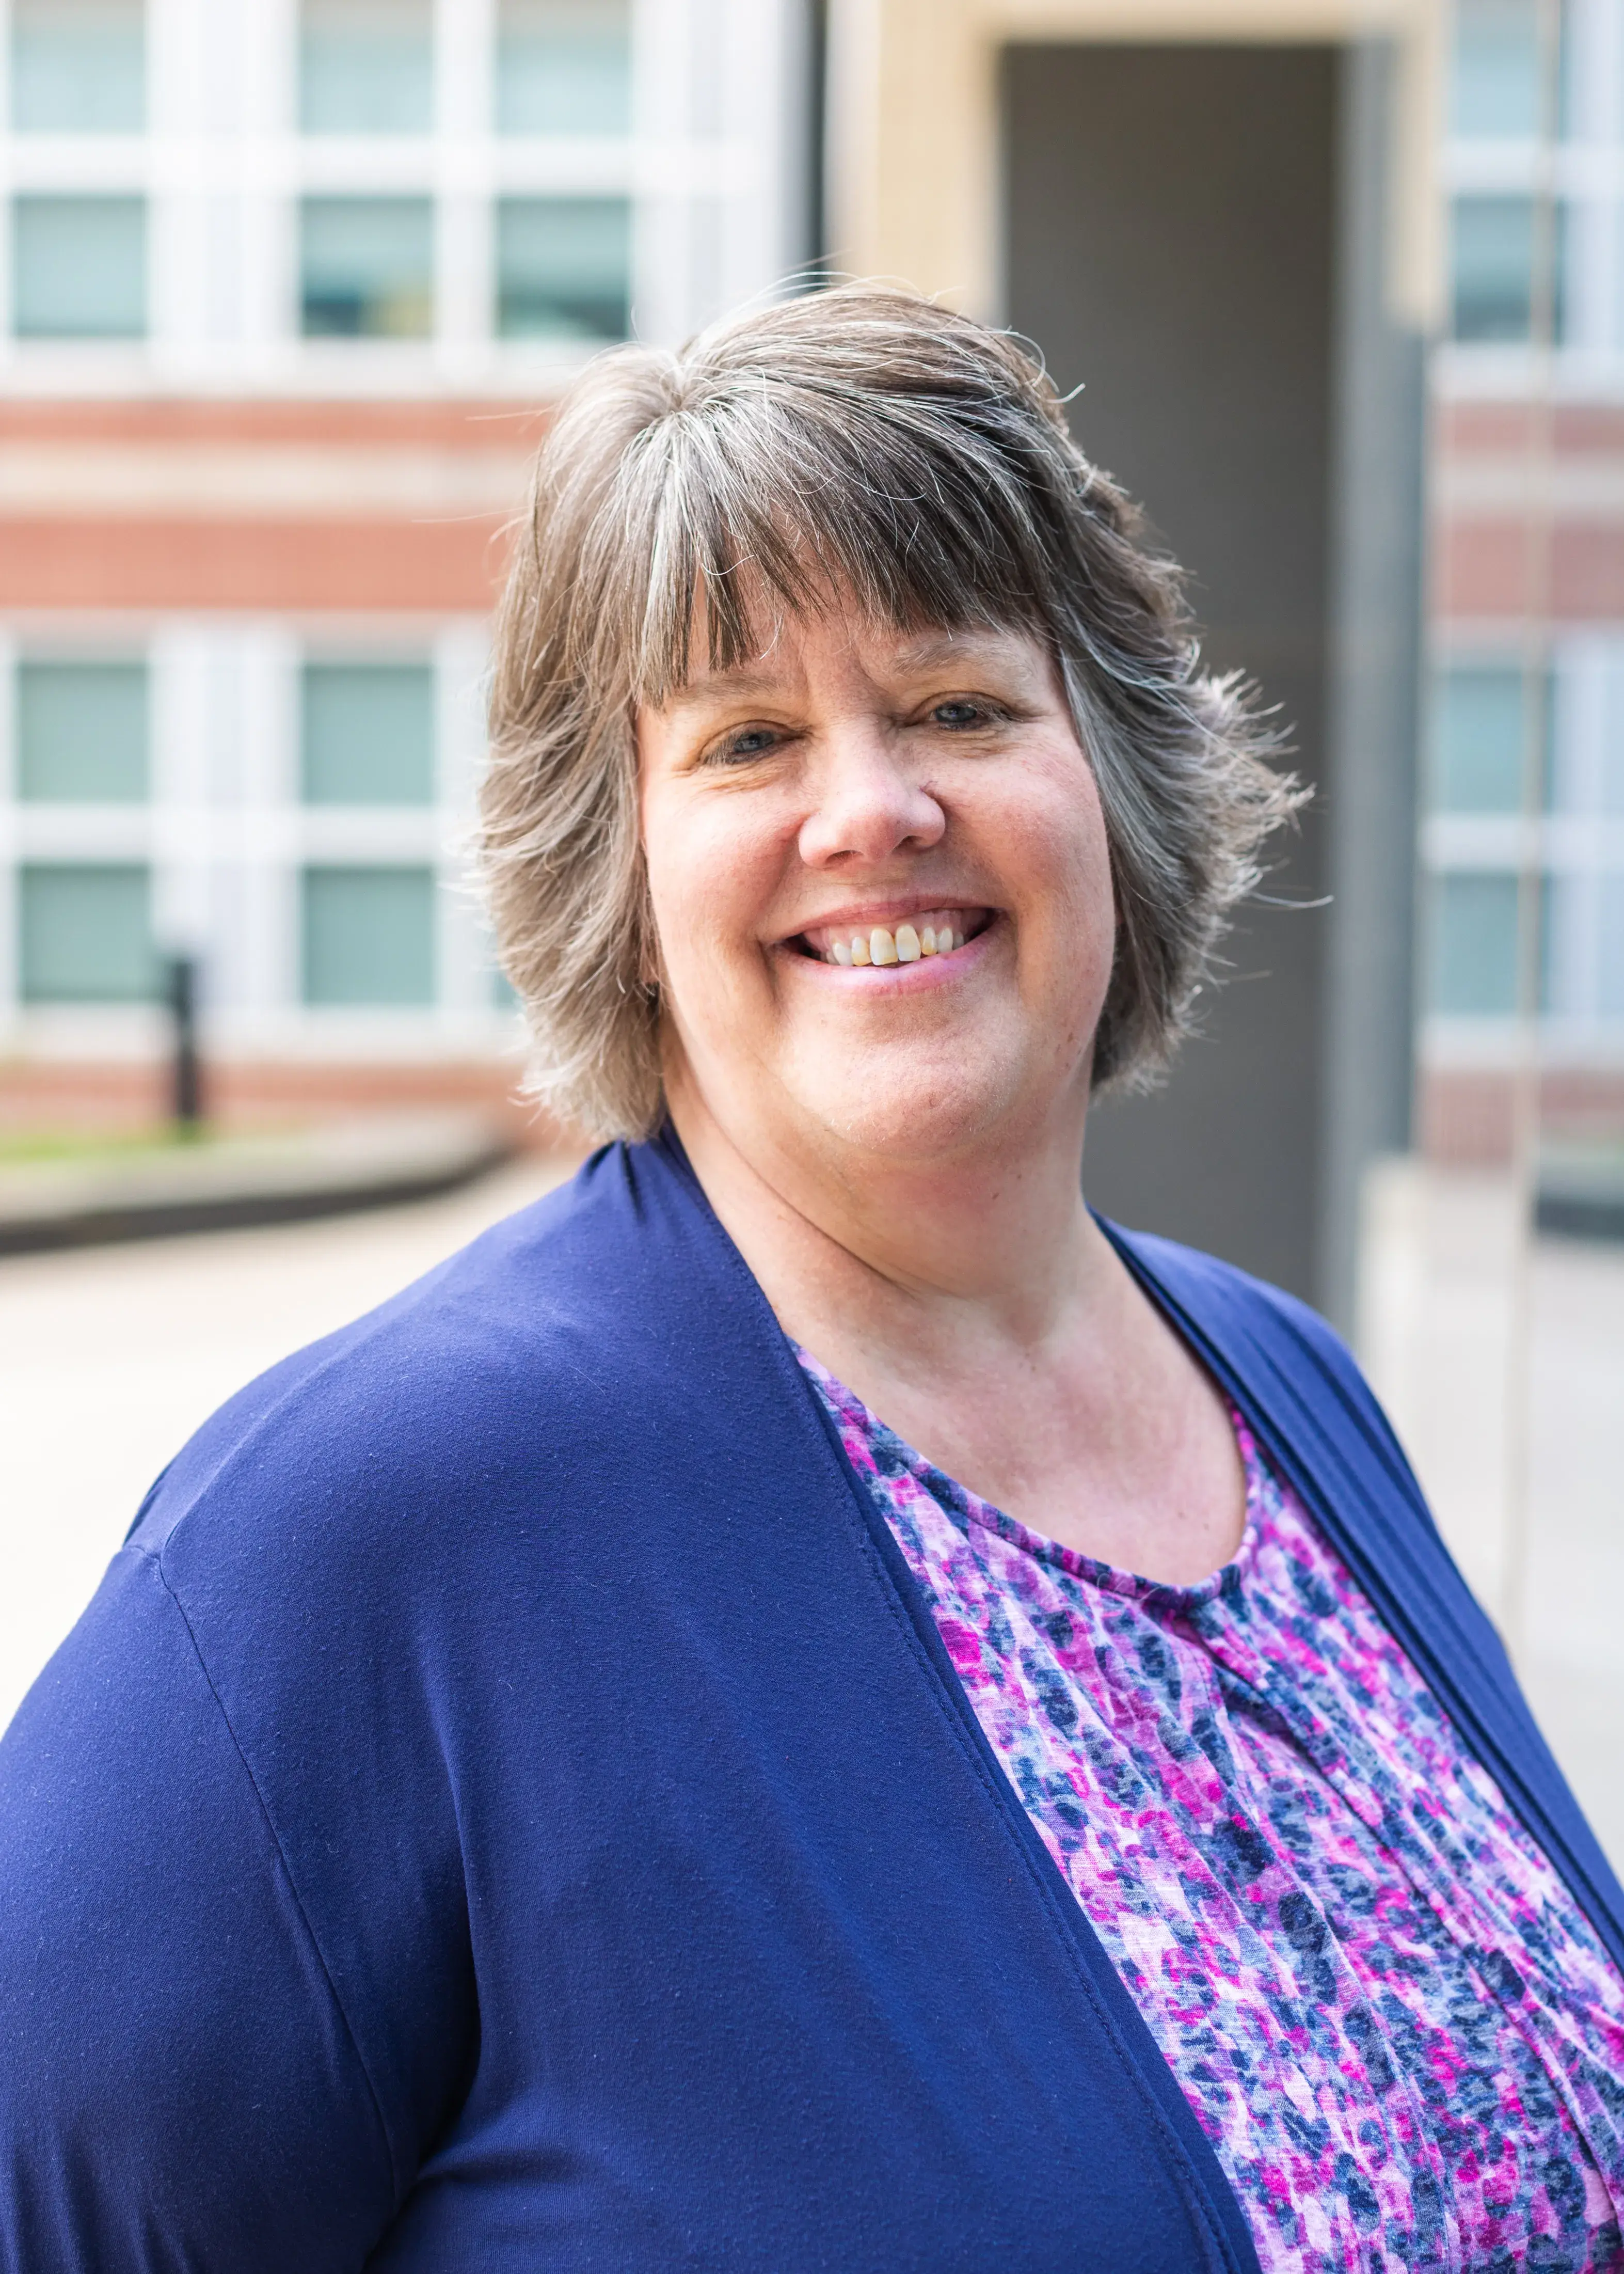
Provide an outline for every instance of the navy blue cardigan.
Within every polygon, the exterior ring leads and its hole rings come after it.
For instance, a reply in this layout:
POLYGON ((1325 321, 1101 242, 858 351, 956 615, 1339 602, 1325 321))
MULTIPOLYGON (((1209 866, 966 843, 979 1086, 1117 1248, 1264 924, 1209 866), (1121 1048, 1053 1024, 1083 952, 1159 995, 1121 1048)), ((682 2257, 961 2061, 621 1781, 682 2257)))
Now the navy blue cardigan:
MULTIPOLYGON (((209 1422, 161 1479, 102 1587, 0 1745, 0 2253, 9 2274, 320 2274, 365 2266, 427 2274, 883 2270, 885 2274, 1173 2274, 1257 2268, 1246 2223, 1167 2065, 993 1759, 916 1592, 756 1287, 670 1141, 600 1154, 569 1187, 504 1224, 373 1314, 272 1370, 209 1422)), ((1300 1305, 1206 1257, 1112 1231, 1126 1261, 1249 1415, 1623 1962, 1624 1899, 1531 1722, 1497 1640, 1449 1562, 1391 1434, 1342 1346, 1300 1305)))

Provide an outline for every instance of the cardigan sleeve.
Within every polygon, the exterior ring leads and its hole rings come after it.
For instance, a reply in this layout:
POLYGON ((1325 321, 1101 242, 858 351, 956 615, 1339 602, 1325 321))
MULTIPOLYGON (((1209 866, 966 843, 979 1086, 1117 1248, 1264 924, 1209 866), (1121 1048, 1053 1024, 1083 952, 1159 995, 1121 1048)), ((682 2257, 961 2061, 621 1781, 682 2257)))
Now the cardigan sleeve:
POLYGON ((5 2274, 151 2274, 208 2268, 240 2274, 327 2274, 362 2266, 401 2195, 384 2115, 266 1814, 184 1615, 152 1554, 133 1546, 117 1557, 91 1607, 25 1702, 0 1746, 0 2261, 5 2274))

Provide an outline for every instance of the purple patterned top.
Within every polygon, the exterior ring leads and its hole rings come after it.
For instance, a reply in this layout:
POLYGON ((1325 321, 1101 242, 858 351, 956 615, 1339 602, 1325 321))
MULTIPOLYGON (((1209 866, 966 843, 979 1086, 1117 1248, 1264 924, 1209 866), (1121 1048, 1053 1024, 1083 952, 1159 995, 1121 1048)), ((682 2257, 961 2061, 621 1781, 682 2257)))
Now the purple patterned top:
POLYGON ((1277 1482, 1237 1416, 1247 1482, 1247 1526, 1235 1560, 1194 1587, 1151 1584, 1032 1532, 931 1467, 803 1352, 800 1355, 920 1586, 991 1746, 1179 2080, 1247 2212, 1265 2274, 1380 2274, 1624 2269, 1624 1984, 1579 1908, 1295 1495, 1277 1482))

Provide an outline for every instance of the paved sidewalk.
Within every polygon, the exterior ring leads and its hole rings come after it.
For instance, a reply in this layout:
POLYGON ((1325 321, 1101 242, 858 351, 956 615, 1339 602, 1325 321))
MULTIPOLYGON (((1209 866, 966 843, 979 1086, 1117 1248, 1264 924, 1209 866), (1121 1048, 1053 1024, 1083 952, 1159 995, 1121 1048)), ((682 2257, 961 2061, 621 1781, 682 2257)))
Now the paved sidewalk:
POLYGON ((1624 1243, 1543 1237, 1522 1247, 1510 1182, 1493 1175, 1430 1172, 1413 1163, 1393 1163, 1373 1180, 1365 1237, 1361 1354, 1410 1453, 1458 1562, 1507 1639, 1545 1731, 1616 1865, 1624 1870, 1624 1243))

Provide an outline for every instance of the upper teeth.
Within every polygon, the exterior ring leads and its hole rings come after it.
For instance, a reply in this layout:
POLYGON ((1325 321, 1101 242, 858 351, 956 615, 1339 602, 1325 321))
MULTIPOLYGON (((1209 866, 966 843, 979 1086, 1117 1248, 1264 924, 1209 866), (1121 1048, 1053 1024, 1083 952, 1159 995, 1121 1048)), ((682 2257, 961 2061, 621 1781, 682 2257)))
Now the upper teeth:
POLYGON ((905 921, 894 931, 881 926, 853 931, 849 937, 833 937, 830 947, 833 961, 843 967, 884 966, 910 963, 924 956, 945 954, 965 945, 966 934, 949 924, 936 926, 928 922, 918 928, 905 921))

